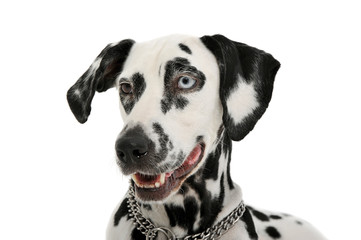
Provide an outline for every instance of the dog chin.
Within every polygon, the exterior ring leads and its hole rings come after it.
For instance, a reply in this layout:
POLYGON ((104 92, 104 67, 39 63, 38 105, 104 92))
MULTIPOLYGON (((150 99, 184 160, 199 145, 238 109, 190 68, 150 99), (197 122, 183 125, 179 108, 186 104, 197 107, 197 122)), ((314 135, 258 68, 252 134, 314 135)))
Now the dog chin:
POLYGON ((150 202, 163 201, 173 194, 177 192, 183 183, 195 170, 199 164, 202 160, 204 155, 205 145, 204 143, 198 143, 190 153, 185 160, 181 166, 176 169, 172 171, 163 173, 156 175, 148 175, 137 173, 132 174, 132 183, 135 190, 136 197, 143 202, 150 202))

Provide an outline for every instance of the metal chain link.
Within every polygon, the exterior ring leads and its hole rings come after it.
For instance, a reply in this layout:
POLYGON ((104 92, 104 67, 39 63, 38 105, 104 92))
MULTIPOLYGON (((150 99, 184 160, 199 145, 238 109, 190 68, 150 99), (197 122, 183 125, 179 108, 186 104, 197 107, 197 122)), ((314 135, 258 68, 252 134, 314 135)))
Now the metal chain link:
POLYGON ((128 199, 127 203, 128 209, 128 214, 131 219, 136 227, 142 234, 146 235, 147 239, 151 240, 155 239, 158 231, 162 232, 167 236, 169 240, 213 240, 217 239, 227 232, 231 228, 234 226, 243 215, 246 209, 243 201, 228 215, 215 225, 207 229, 201 233, 196 234, 184 237, 185 238, 175 238, 175 236, 169 229, 161 227, 157 228, 151 221, 143 216, 141 212, 139 204, 135 198, 135 190, 131 184, 128 193, 128 199), (167 232, 171 233, 168 236, 167 232))
POLYGON ((143 216, 140 209, 139 203, 136 201, 135 196, 135 191, 131 184, 129 189, 128 196, 127 204, 128 208, 128 213, 129 217, 133 220, 134 225, 136 225, 136 228, 143 234, 150 237, 150 239, 152 239, 156 237, 156 231, 151 234, 149 234, 149 230, 150 231, 155 228, 155 227, 152 222, 143 216))
POLYGON ((245 206, 242 200, 241 203, 227 216, 215 225, 205 230, 204 232, 197 234, 185 237, 183 240, 214 240, 220 237, 233 227, 243 215, 245 210, 245 206))

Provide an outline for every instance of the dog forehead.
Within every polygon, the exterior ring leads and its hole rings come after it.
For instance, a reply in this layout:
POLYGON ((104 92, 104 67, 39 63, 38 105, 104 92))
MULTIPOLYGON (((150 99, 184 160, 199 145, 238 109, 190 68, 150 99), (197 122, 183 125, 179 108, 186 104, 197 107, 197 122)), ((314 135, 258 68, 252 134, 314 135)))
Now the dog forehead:
MULTIPOLYGON (((145 42, 142 42, 134 44, 124 64, 121 74, 117 77, 116 84, 118 91, 121 83, 126 81, 133 82, 134 91, 137 96, 130 101, 120 98, 124 108, 120 108, 123 119, 136 122, 140 121, 147 122, 157 117, 165 115, 170 118, 176 114, 179 121, 181 115, 186 117, 183 122, 189 122, 187 114, 200 111, 205 112, 207 107, 200 109, 200 106, 204 104, 206 98, 209 103, 218 98, 219 80, 219 68, 215 57, 202 42, 200 38, 181 35, 173 35, 145 42), (175 99, 174 92, 167 88, 170 86, 169 81, 175 81, 177 75, 182 73, 182 71, 194 71, 194 74, 203 79, 201 90, 186 94, 179 94, 175 99), (170 109, 176 110, 169 114, 170 109)), ((212 109, 206 112, 212 113, 214 110, 213 104, 208 104, 212 109)))
POLYGON ((134 74, 135 71, 145 75, 145 79, 146 81, 156 76, 156 75, 160 76, 167 62, 179 57, 184 58, 191 62, 192 65, 202 68, 209 68, 211 63, 212 67, 216 68, 217 64, 214 56, 204 45, 199 38, 186 35, 172 35, 148 41, 134 44, 124 65, 122 76, 128 76, 134 74))

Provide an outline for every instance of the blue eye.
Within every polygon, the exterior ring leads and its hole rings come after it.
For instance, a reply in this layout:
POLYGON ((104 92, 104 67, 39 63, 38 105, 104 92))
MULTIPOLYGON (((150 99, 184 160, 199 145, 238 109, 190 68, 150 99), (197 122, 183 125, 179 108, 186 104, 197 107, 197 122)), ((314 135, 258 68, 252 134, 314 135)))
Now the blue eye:
POLYGON ((187 76, 182 76, 178 78, 178 88, 183 89, 190 89, 194 87, 196 85, 197 81, 191 77, 187 76))

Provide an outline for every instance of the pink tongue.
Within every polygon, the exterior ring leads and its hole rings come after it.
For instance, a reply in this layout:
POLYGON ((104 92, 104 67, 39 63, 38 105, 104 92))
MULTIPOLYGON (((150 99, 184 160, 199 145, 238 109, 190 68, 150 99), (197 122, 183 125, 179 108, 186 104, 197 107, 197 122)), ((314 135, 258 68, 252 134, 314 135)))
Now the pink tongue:
MULTIPOLYGON (((199 158, 202 151, 202 150, 200 145, 197 145, 192 151, 187 158, 180 169, 183 171, 181 172, 187 171, 187 169, 191 168, 197 161, 199 158)), ((143 184, 155 184, 160 179, 160 175, 148 176, 137 173, 135 175, 138 181, 143 184)), ((170 177, 174 172, 175 171, 170 171, 172 172, 165 173, 165 175, 166 179, 170 177)))
POLYGON ((191 166, 196 163, 201 153, 202 152, 201 147, 200 145, 197 145, 192 151, 187 158, 187 159, 184 163, 183 165, 186 166, 191 166))

